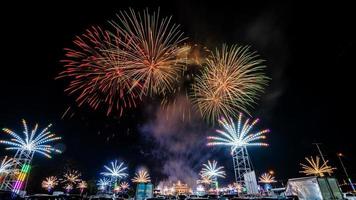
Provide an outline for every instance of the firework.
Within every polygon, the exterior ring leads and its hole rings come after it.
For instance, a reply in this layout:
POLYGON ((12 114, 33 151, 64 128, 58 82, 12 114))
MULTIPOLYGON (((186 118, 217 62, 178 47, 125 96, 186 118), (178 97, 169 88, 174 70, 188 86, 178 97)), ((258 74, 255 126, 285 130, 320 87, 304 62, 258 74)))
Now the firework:
POLYGON ((198 44, 194 44, 190 45, 190 51, 188 55, 188 65, 187 67, 192 69, 193 71, 199 69, 205 65, 206 63, 207 58, 211 55, 212 52, 205 46, 198 44))
POLYGON ((127 182, 124 182, 120 183, 121 190, 122 189, 124 190, 129 189, 129 184, 127 182))
POLYGON ((115 192, 118 193, 122 191, 122 188, 118 185, 119 186, 115 186, 114 189, 115 192))
POLYGON ((74 185, 79 182, 83 180, 80 179, 81 173, 75 170, 68 170, 63 176, 62 183, 67 183, 73 186, 74 185))
POLYGON ((197 192, 200 193, 204 193, 205 192, 205 188, 201 185, 198 185, 196 189, 197 192))
POLYGON ((242 188, 243 189, 241 184, 234 182, 233 185, 237 192, 240 193, 242 192, 242 188))
POLYGON ((68 194, 73 188, 73 185, 69 183, 68 183, 64 185, 63 189, 65 189, 68 194))
POLYGON ((274 177, 269 173, 263 173, 259 178, 259 182, 267 184, 272 183, 277 181, 275 181, 275 177, 274 177))
POLYGON ((255 119, 251 124, 248 118, 242 125, 242 115, 240 112, 238 120, 236 127, 232 118, 227 119, 223 118, 219 120, 220 125, 225 129, 223 130, 216 130, 217 134, 218 133, 222 135, 220 137, 216 136, 209 136, 207 139, 211 141, 206 144, 210 146, 215 145, 230 146, 232 154, 237 148, 251 146, 268 146, 268 143, 254 142, 261 139, 265 139, 267 137, 263 134, 270 132, 268 128, 251 134, 251 131, 256 124, 258 123, 259 119, 255 119))
POLYGON ((87 188, 87 184, 86 181, 81 181, 80 183, 79 181, 77 188, 82 189, 86 189, 87 188))
POLYGON ((135 177, 132 180, 132 182, 137 183, 147 183, 151 181, 150 178, 149 173, 146 171, 148 170, 142 169, 137 172, 139 173, 135 173, 135 177))
POLYGON ((201 179, 199 179, 197 180, 197 184, 199 184, 208 185, 212 183, 212 181, 210 177, 209 176, 205 176, 201 174, 199 175, 201 175, 201 179))
POLYGON ((86 181, 82 181, 80 182, 79 182, 77 187, 80 191, 81 195, 83 192, 88 186, 86 181))
POLYGON ((202 176, 211 178, 220 177, 225 178, 225 171, 223 170, 224 168, 223 166, 217 167, 217 161, 213 160, 213 162, 210 162, 210 160, 208 160, 208 164, 203 164, 203 169, 202 167, 201 174, 202 176))
POLYGON ((117 179, 118 178, 123 178, 127 176, 128 176, 128 174, 124 172, 127 168, 128 167, 124 167, 124 163, 122 161, 119 165, 117 160, 113 161, 115 162, 111 162, 111 168, 105 165, 104 167, 107 171, 100 173, 105 176, 109 176, 117 179))
POLYGON ((308 165, 304 164, 301 163, 302 169, 304 170, 300 171, 300 173, 304 173, 306 175, 313 175, 323 177, 325 173, 332 174, 335 169, 326 164, 328 164, 328 160, 322 163, 322 165, 321 166, 320 159, 317 155, 315 160, 313 157, 307 158, 306 156, 305 160, 307 161, 308 165))
POLYGON ((0 140, 0 143, 5 144, 11 146, 6 148, 6 150, 14 150, 22 152, 33 153, 38 153, 43 155, 51 159, 51 153, 54 152, 61 153, 61 151, 48 144, 48 143, 62 139, 60 137, 56 137, 56 135, 48 130, 51 126, 51 124, 45 128, 39 133, 37 133, 38 125, 37 123, 34 128, 30 133, 28 130, 27 124, 25 120, 22 120, 23 125, 24 129, 23 133, 25 138, 22 138, 21 136, 9 129, 5 128, 1 129, 8 134, 13 138, 9 140, 0 140))
POLYGON ((109 187, 110 183, 110 179, 104 177, 104 178, 99 179, 99 180, 97 184, 99 186, 99 190, 105 190, 108 185, 109 187))
POLYGON ((8 158, 6 155, 2 160, 0 166, 0 177, 4 176, 5 175, 9 174, 13 172, 13 167, 15 163, 15 160, 12 158, 8 158))
POLYGON ((72 95, 76 95, 76 100, 79 106, 86 104, 95 109, 102 108, 106 108, 107 115, 114 111, 118 111, 122 115, 123 109, 129 107, 135 107, 137 99, 139 101, 138 92, 139 86, 136 81, 128 78, 123 67, 121 59, 118 54, 111 53, 120 51, 120 44, 121 38, 111 36, 108 31, 103 30, 99 27, 92 27, 79 37, 78 35, 74 41, 75 49, 66 48, 66 59, 62 60, 64 64, 65 70, 61 72, 58 78, 69 78, 70 82, 65 91, 72 95))
POLYGON ((42 188, 46 189, 47 191, 51 191, 54 187, 58 185, 58 181, 57 177, 53 176, 51 176, 44 179, 46 180, 43 180, 41 186, 42 184, 42 188))
POLYGON ((141 94, 147 95, 158 94, 164 94, 171 91, 176 83, 180 76, 186 61, 186 57, 190 49, 188 46, 180 46, 185 39, 182 32, 179 29, 179 25, 171 24, 171 17, 161 18, 159 12, 150 13, 146 9, 142 14, 131 9, 128 11, 120 12, 117 16, 118 22, 112 21, 111 23, 119 35, 124 36, 127 40, 121 42, 122 48, 120 51, 115 51, 121 59, 129 78, 136 80, 142 86, 141 94))
POLYGON ((192 87, 193 91, 191 95, 194 104, 204 118, 212 122, 216 121, 220 117, 237 116, 239 111, 249 113, 247 108, 252 107, 267 83, 268 79, 264 74, 262 70, 266 67, 262 65, 263 60, 259 59, 256 52, 250 52, 249 47, 239 47, 235 45, 230 47, 223 45, 222 50, 217 50, 212 54, 210 58, 207 58, 206 65, 201 74, 196 77, 196 82, 192 87))

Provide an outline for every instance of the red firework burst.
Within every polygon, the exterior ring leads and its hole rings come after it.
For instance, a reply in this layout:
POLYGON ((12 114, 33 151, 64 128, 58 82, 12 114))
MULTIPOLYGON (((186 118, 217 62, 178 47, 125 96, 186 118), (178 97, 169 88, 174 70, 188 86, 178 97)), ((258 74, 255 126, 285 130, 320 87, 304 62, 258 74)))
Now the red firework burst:
POLYGON ((61 72, 57 78, 68 78, 70 81, 65 90, 70 95, 74 95, 79 106, 86 104, 95 109, 102 108, 106 109, 107 116, 114 111, 118 111, 121 116, 125 108, 130 107, 136 107, 136 102, 141 100, 139 95, 140 86, 137 81, 128 78, 122 65, 122 59, 119 54, 114 52, 120 51, 120 45, 125 39, 116 35, 113 37, 109 32, 98 27, 92 27, 83 34, 75 38, 74 43, 75 48, 65 48, 65 58, 60 62, 64 63, 65 70, 61 72))

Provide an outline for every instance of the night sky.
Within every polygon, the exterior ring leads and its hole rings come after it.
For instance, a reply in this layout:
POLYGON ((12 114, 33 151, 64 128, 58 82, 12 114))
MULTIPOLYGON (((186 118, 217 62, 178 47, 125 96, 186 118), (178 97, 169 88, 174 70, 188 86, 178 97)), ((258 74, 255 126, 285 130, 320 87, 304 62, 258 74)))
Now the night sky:
MULTIPOLYGON (((1 12, 1 35, 0 126, 21 131, 20 120, 24 117, 30 126, 37 122, 42 126, 53 123, 52 130, 63 137, 59 147, 64 149, 64 153, 49 160, 39 155, 34 160, 29 190, 39 190, 41 178, 51 175, 60 175, 66 167, 79 169, 87 180, 97 178, 104 165, 115 158, 126 162, 132 176, 137 167, 144 165, 150 169, 153 182, 157 183, 169 176, 161 171, 167 155, 160 156, 160 151, 164 151, 165 146, 147 132, 147 127, 154 125, 157 117, 155 109, 156 101, 147 99, 143 106, 125 113, 122 117, 106 116, 104 111, 94 111, 85 107, 78 109, 72 118, 60 119, 67 106, 73 105, 73 97, 67 95, 63 92, 67 81, 54 79, 63 68, 59 61, 64 57, 63 47, 72 47, 72 39, 93 25, 108 25, 107 20, 116 19, 115 14, 121 10, 131 7, 140 10, 147 7, 155 11, 159 6, 163 16, 172 15, 174 22, 181 24, 182 29, 190 42, 201 44, 213 49, 223 43, 249 45, 266 60, 267 73, 272 79, 264 94, 251 114, 261 119, 260 128, 268 128, 272 130, 267 139, 270 146, 266 148, 253 148, 249 150, 255 168, 258 174, 270 169, 275 170, 277 179, 285 180, 292 177, 299 177, 300 164, 305 157, 318 154, 312 142, 322 142, 321 148, 332 165, 341 168, 335 155, 340 151, 345 154, 345 163, 351 175, 356 179, 354 125, 354 74, 355 36, 353 7, 339 1, 324 5, 285 1, 283 4, 239 1, 234 5, 227 1, 213 1, 209 4, 205 1, 157 1, 98 1, 94 3, 83 2, 74 4, 62 1, 55 3, 17 3, 1 6, 7 12, 1 12)), ((233 180, 232 161, 228 151, 220 148, 208 149, 204 147, 200 151, 194 148, 195 159, 201 152, 206 159, 216 159, 227 168, 229 177, 223 181, 227 183, 233 180)), ((193 128, 203 132, 200 143, 205 141, 205 134, 211 134, 215 128, 201 122, 199 126, 193 128)), ((1 146, 0 156, 13 155, 1 146)), ((201 163, 190 163, 192 168, 198 172, 201 163)), ((174 141, 186 143, 185 139, 178 139, 174 141)), ((337 176, 343 179, 343 174, 338 171, 337 176)))

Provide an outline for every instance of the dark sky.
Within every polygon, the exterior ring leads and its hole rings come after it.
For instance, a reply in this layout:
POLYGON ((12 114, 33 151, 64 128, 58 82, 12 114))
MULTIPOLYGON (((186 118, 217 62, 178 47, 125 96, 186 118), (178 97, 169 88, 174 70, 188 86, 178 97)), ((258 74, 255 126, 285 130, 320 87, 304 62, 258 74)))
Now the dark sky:
MULTIPOLYGON (((146 7, 154 9, 160 7, 162 15, 173 15, 173 20, 180 24, 191 42, 199 43, 213 49, 223 43, 251 45, 266 61, 268 68, 267 73, 273 79, 252 115, 261 118, 263 127, 269 127, 272 131, 268 137, 269 148, 254 148, 249 151, 255 167, 258 173, 268 169, 275 169, 277 178, 284 179, 298 176, 299 164, 305 156, 316 155, 316 149, 312 146, 312 142, 323 142, 322 149, 333 166, 340 167, 335 156, 336 152, 341 151, 346 155, 345 162, 353 177, 356 178, 355 151, 356 153, 353 124, 354 102, 354 75, 353 70, 355 49, 354 12, 351 5, 338 1, 327 4, 312 5, 308 3, 286 1, 282 4, 252 1, 239 1, 235 4, 225 1, 168 1, 105 1, 75 3, 60 1, 56 3, 15 3, 1 7, 6 11, 1 13, 1 37, 0 126, 20 131, 20 119, 24 118, 31 124, 38 122, 43 126, 49 123, 54 123, 53 130, 63 137, 65 152, 48 161, 39 155, 34 161, 33 175, 30 181, 32 190, 39 187, 39 181, 42 177, 62 172, 65 166, 71 166, 80 170, 86 179, 97 177, 103 165, 116 158, 124 160, 129 165, 131 175, 139 165, 144 165, 151 169, 153 180, 160 180, 164 175, 160 173, 161 161, 153 159, 150 153, 156 144, 152 139, 143 136, 140 130, 152 115, 148 114, 142 107, 129 112, 122 117, 106 117, 104 112, 92 111, 83 107, 72 119, 61 120, 62 113, 73 102, 73 98, 66 96, 63 91, 66 81, 53 79, 63 69, 59 61, 64 56, 63 48, 71 47, 73 38, 92 25, 107 25, 107 20, 115 19, 115 12, 131 7, 140 10, 146 7)), ((230 156, 225 152, 219 161, 229 169, 228 165, 232 165, 230 156)), ((12 153, 1 150, 0 156, 12 153)))

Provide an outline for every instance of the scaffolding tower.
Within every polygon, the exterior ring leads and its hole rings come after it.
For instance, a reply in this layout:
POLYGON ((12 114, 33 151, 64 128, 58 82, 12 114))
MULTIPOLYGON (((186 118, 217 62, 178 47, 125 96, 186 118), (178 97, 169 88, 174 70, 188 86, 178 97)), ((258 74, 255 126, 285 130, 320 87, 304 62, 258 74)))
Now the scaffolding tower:
POLYGON ((246 146, 245 146, 237 148, 232 154, 233 160, 234 173, 235 173, 235 182, 241 185, 245 185, 244 176, 244 174, 252 171, 252 167, 250 163, 250 160, 246 146))
POLYGON ((15 162, 13 166, 12 173, 6 175, 0 187, 1 190, 10 191, 11 191, 18 194, 26 189, 26 187, 28 179, 28 174, 30 170, 31 166, 30 166, 34 153, 34 151, 21 150, 17 150, 14 157, 14 162, 15 162))

